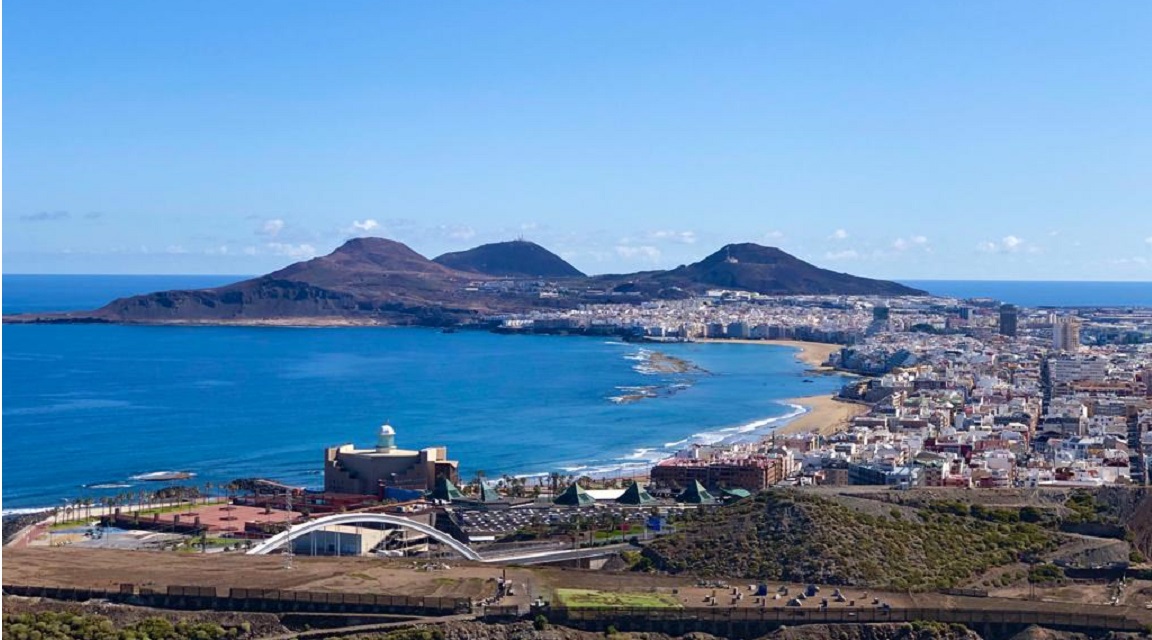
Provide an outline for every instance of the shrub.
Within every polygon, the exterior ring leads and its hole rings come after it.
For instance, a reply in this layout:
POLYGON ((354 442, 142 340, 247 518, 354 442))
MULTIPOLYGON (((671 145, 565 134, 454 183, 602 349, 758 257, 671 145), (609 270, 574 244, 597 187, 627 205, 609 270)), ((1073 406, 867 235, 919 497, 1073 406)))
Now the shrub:
POLYGON ((682 527, 680 531, 650 543, 641 553, 656 567, 673 572, 690 572, 703 577, 744 577, 754 580, 774 580, 882 587, 916 591, 953 586, 991 568, 1015 562, 1020 556, 1037 555, 1054 547, 1054 535, 1033 523, 1021 522, 1017 510, 972 509, 958 501, 926 504, 914 518, 875 517, 820 496, 776 489, 724 508, 699 512, 696 522, 682 527))
POLYGON ((1057 582, 1062 581, 1065 577, 1063 569, 1053 564, 1039 564, 1032 567, 1029 571, 1028 578, 1029 582, 1035 584, 1057 582))

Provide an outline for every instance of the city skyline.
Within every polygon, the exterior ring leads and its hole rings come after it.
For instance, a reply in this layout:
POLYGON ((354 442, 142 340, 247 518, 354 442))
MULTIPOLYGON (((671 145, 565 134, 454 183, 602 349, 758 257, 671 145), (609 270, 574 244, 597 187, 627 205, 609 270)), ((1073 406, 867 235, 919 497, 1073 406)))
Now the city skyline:
POLYGON ((352 236, 374 235, 402 241, 426 256, 522 237, 548 248, 589 274, 665 269, 700 260, 725 244, 744 241, 774 246, 820 267, 884 279, 1152 280, 1152 192, 1146 107, 1152 100, 1152 53, 1146 46, 1152 7, 1116 1, 1085 8, 1041 4, 779 3, 768 6, 665 4, 551 6, 516 3, 429 8, 350 1, 337 8, 263 3, 120 3, 109 6, 46 1, 8 6, 4 273, 262 273, 330 251, 352 236))

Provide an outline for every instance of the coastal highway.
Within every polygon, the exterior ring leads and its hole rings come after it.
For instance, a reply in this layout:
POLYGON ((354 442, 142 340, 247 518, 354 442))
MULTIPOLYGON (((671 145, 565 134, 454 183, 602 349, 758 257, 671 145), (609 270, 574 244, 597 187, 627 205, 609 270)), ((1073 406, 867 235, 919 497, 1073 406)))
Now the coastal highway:
POLYGON ((637 548, 627 543, 621 543, 597 547, 580 549, 548 550, 536 550, 525 552, 502 554, 484 555, 484 562, 498 564, 536 565, 609 556, 627 550, 633 550, 637 548))

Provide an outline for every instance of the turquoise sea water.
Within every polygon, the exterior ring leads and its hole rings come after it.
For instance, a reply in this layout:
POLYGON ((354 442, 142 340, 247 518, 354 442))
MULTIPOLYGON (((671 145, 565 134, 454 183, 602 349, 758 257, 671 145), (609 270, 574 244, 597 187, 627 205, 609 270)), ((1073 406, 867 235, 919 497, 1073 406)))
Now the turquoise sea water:
MULTIPOLYGON (((808 377, 787 347, 710 344, 644 346, 597 338, 499 335, 468 331, 451 334, 422 329, 356 328, 319 329, 81 325, 4 325, 3 330, 3 509, 59 505, 60 500, 157 487, 132 480, 133 475, 162 470, 193 470, 198 484, 258 475, 318 488, 324 447, 347 442, 371 445, 377 426, 387 419, 396 427, 398 444, 409 449, 444 444, 467 477, 481 469, 491 476, 503 474, 611 472, 664 457, 686 443, 752 437, 771 430, 797 411, 781 399, 834 391, 844 382, 839 377, 808 377), (708 373, 652 374, 644 365, 645 348, 685 358, 708 373), (640 386, 658 395, 628 404, 612 401, 640 386)), ((211 286, 233 280, 226 277, 70 277, 4 276, 4 312, 90 307, 117 296, 164 288, 211 286)))

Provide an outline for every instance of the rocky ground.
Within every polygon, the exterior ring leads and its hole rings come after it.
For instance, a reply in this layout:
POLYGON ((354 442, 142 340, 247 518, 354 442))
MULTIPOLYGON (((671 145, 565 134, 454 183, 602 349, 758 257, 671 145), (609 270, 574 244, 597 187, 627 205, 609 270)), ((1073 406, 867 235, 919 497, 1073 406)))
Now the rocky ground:
MULTIPOLYGON (((3 600, 4 617, 49 611, 101 616, 110 620, 117 629, 136 624, 148 618, 160 617, 175 623, 182 621, 217 624, 226 629, 244 630, 238 637, 248 639, 291 637, 292 631, 274 614, 203 611, 175 611, 98 602, 72 603, 36 598, 5 596, 3 600)), ((438 624, 420 624, 377 632, 366 632, 353 635, 333 634, 352 640, 604 640, 606 634, 526 621, 502 624, 490 624, 477 621, 451 621, 438 624)), ((759 640, 985 640, 982 636, 964 626, 927 622, 908 623, 823 625, 819 624, 782 627, 764 636, 759 640)), ((990 638, 986 640, 1132 640, 1148 637, 1137 634, 1100 633, 1092 634, 1058 631, 1037 627, 1031 627, 1009 638, 990 638)), ((699 632, 676 636, 658 633, 629 632, 606 635, 612 640, 727 640, 721 637, 699 632)), ((312 632, 312 637, 326 637, 325 633, 312 632)))
POLYGON ((175 623, 181 620, 214 623, 226 628, 241 628, 247 623, 249 631, 245 637, 254 638, 269 637, 287 633, 288 629, 281 624, 279 618, 274 614, 207 611, 178 611, 131 606, 97 601, 81 602, 65 602, 47 599, 3 596, 3 613, 5 617, 28 613, 36 613, 48 611, 73 613, 79 615, 98 615, 109 619, 118 629, 139 622, 151 617, 162 617, 175 623))
POLYGON ((2 517, 2 539, 5 544, 17 533, 24 528, 30 526, 39 522, 49 515, 48 511, 29 514, 21 514, 2 517))

